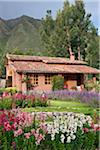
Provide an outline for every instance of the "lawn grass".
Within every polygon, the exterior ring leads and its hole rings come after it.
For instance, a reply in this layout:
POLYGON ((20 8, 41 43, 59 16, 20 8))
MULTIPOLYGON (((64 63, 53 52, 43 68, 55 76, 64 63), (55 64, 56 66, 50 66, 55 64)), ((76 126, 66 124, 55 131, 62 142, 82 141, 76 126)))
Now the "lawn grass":
POLYGON ((38 107, 24 108, 23 111, 28 112, 73 112, 82 113, 86 114, 93 115, 94 111, 96 111, 96 109, 92 108, 86 104, 80 102, 66 101, 54 100, 50 100, 50 105, 46 107, 38 107))

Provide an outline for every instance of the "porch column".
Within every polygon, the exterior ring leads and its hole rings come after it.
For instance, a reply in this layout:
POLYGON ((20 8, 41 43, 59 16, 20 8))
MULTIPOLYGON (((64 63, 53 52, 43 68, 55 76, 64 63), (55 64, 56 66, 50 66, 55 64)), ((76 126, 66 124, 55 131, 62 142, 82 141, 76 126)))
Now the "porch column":
POLYGON ((21 74, 20 74, 16 72, 16 85, 17 91, 21 91, 22 89, 22 78, 21 74))
POLYGON ((12 72, 12 87, 15 87, 16 85, 16 74, 13 70, 12 72))
POLYGON ((96 83, 96 77, 94 73, 93 76, 93 82, 96 83))
MULTIPOLYGON (((27 87, 26 82, 22 82, 22 91, 24 93, 28 92, 27 91, 27 87)), ((22 74, 22 81, 25 79, 25 74, 22 74)))

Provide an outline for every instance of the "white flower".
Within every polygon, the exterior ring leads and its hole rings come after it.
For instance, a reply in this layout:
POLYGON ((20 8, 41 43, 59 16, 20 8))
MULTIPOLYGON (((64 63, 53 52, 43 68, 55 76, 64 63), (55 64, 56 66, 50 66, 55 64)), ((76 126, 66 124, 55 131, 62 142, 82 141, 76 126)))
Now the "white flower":
POLYGON ((55 134, 51 134, 51 140, 53 141, 55 138, 55 134))
POLYGON ((69 131, 70 132, 68 128, 66 131, 69 135, 69 131))
POLYGON ((67 143, 70 143, 71 141, 71 137, 69 135, 67 138, 67 143))
POLYGON ((81 129, 83 126, 82 122, 80 121, 79 120, 78 125, 81 129))
POLYGON ((61 142, 64 143, 65 136, 62 134, 61 135, 61 142))
POLYGON ((73 134, 72 136, 71 136, 72 141, 73 140, 77 137, 73 134))

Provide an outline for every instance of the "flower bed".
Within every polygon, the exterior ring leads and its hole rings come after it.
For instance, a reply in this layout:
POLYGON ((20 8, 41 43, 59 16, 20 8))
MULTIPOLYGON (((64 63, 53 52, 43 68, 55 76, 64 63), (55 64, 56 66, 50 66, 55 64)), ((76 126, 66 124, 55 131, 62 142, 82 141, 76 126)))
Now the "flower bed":
POLYGON ((82 114, 68 113, 28 113, 22 112, 18 110, 13 110, 9 111, 1 111, 0 114, 0 149, 5 150, 14 150, 12 149, 28 150, 35 149, 40 150, 44 149, 51 150, 51 149, 56 150, 68 150, 72 149, 76 147, 77 150, 84 149, 84 150, 89 149, 93 149, 97 148, 98 144, 97 135, 99 131, 99 127, 97 126, 95 127, 90 116, 86 116, 82 114))
POLYGON ((5 109, 18 108, 18 107, 22 108, 29 107, 42 106, 46 107, 47 105, 47 100, 46 96, 45 98, 43 97, 42 99, 41 95, 37 100, 33 94, 29 95, 30 94, 26 95, 21 93, 17 93, 12 95, 9 95, 9 93, 3 93, 3 94, 0 100, 0 109, 5 109))
POLYGON ((75 91, 59 90, 60 91, 55 91, 47 92, 45 96, 46 97, 42 97, 42 95, 38 93, 36 93, 32 94, 32 93, 27 95, 19 93, 18 93, 11 95, 7 94, 9 93, 4 93, 0 100, 0 109, 11 109, 12 107, 15 108, 19 107, 22 108, 29 107, 42 106, 40 107, 45 106, 45 107, 48 106, 48 101, 47 101, 48 99, 57 100, 55 99, 60 100, 73 101, 77 101, 88 104, 90 106, 97 108, 99 107, 99 103, 100 95, 99 93, 92 92, 88 92, 84 91, 84 92, 75 91))
POLYGON ((46 93, 48 98, 51 99, 67 100, 78 101, 89 104, 90 106, 95 107, 97 107, 95 108, 99 107, 100 94, 95 92, 91 92, 83 91, 84 92, 75 91, 61 90, 57 90, 59 91, 54 91, 48 92, 46 93))

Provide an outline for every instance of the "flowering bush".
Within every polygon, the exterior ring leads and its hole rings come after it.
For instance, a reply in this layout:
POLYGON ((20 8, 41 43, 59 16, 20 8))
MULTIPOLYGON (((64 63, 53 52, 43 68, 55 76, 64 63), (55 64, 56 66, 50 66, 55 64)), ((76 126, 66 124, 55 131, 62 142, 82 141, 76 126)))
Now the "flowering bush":
POLYGON ((36 105, 37 106, 45 107, 48 106, 48 102, 47 104, 48 100, 47 97, 45 93, 41 93, 43 94, 39 96, 41 97, 37 98, 36 105))
POLYGON ((47 150, 55 149, 59 150, 59 149, 63 150, 67 149, 69 150, 75 147, 76 145, 77 150, 84 149, 84 150, 89 149, 95 149, 98 145, 98 144, 96 140, 96 135, 99 130, 99 127, 94 125, 90 116, 86 116, 82 114, 68 113, 31 113, 33 114, 28 113, 24 113, 19 110, 12 110, 10 111, 1 111, 0 114, 0 149, 4 149, 8 150, 13 149, 38 149, 36 150, 43 149, 49 149, 47 150))
POLYGON ((99 107, 100 93, 92 92, 82 91, 84 92, 74 91, 63 90, 59 90, 57 91, 53 91, 46 93, 48 98, 53 99, 67 100, 78 101, 86 103, 93 107, 99 107))
POLYGON ((28 95, 30 94, 26 95, 21 93, 16 93, 12 95, 9 95, 9 93, 3 93, 2 97, 0 99, 0 109, 8 109, 21 107, 20 108, 30 107, 41 106, 45 106, 46 108, 47 104, 47 100, 46 96, 45 98, 41 98, 41 96, 37 99, 34 98, 36 97, 32 94, 28 95))

